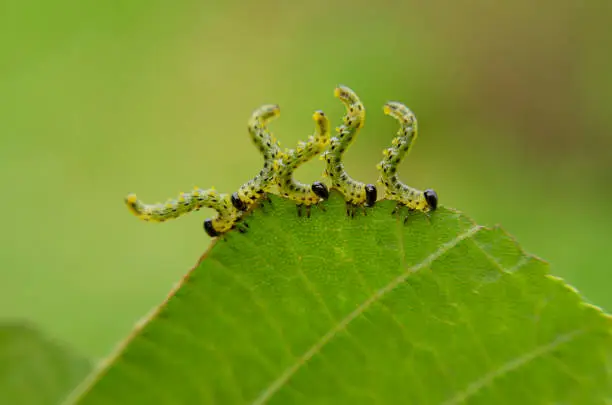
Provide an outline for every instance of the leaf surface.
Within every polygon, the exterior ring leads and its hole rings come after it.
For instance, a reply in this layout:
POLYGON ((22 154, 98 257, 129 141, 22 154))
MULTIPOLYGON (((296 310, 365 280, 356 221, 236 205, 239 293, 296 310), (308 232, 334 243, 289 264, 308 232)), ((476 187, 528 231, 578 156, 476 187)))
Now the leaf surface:
POLYGON ((380 202, 364 216, 346 217, 343 197, 333 192, 323 211, 314 207, 311 218, 298 218, 293 203, 272 196, 273 205, 257 209, 247 218, 249 233, 232 232, 214 244, 199 263, 99 371, 74 392, 71 400, 80 404, 398 404, 599 404, 612 395, 610 369, 611 350, 610 317, 583 301, 576 291, 550 274, 547 263, 522 251, 519 245, 500 228, 483 228, 459 212, 441 207, 430 218, 420 213, 408 213, 407 222, 391 214, 395 204, 389 201, 380 202))
POLYGON ((16 321, 0 323, 0 404, 23 405, 54 405, 60 403, 70 392, 87 374, 91 368, 89 362, 74 353, 70 350, 44 336, 36 329, 25 323, 16 321))

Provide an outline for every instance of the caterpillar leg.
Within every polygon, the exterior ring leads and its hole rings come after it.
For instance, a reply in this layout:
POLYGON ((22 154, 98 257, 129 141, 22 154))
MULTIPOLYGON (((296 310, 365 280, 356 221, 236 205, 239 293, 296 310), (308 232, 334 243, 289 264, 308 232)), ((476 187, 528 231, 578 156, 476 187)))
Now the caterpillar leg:
MULTIPOLYGON (((377 195, 376 187, 372 184, 367 184, 357 181, 350 177, 346 171, 342 161, 343 155, 354 140, 357 134, 364 124, 365 120, 365 109, 359 98, 354 91, 345 86, 339 86, 334 90, 334 95, 345 105, 346 113, 343 118, 343 125, 337 128, 338 134, 330 140, 330 149, 322 156, 326 163, 325 175, 331 178, 333 186, 343 194, 348 205, 352 207, 372 207, 376 203, 377 195)), ((356 209, 347 210, 347 215, 353 217, 356 209)))
POLYGON ((293 178, 293 174, 297 168, 322 152, 329 142, 329 121, 322 111, 318 111, 313 114, 313 118, 316 124, 316 129, 315 134, 309 137, 307 142, 300 142, 296 149, 289 149, 280 154, 276 164, 278 168, 277 179, 278 190, 280 195, 294 201, 298 206, 298 215, 302 215, 302 206, 306 207, 308 217, 310 214, 310 206, 328 199, 329 195, 329 191, 326 185, 318 181, 309 185, 299 182, 293 178))
POLYGON ((393 117, 400 123, 400 128, 395 138, 393 139, 391 147, 383 151, 384 157, 382 161, 377 165, 380 175, 379 182, 384 184, 386 198, 396 201, 410 210, 417 210, 425 213, 436 210, 438 203, 438 197, 435 191, 428 189, 424 191, 418 190, 407 185, 400 181, 397 175, 397 168, 399 164, 409 152, 418 135, 418 128, 416 118, 412 111, 402 104, 397 102, 388 102, 384 107, 384 113, 393 117))
POLYGON ((357 213, 360 212, 365 216, 367 216, 367 208, 373 207, 376 201, 377 195, 377 191, 375 186, 369 185, 365 185, 365 190, 366 200, 365 204, 361 203, 356 204, 348 200, 345 203, 347 216, 354 218, 357 213))
POLYGON ((232 203, 235 208, 240 211, 245 211, 258 201, 265 197, 265 193, 274 182, 275 173, 274 170, 274 162, 277 158, 280 152, 280 145, 268 128, 269 122, 280 115, 280 110, 278 105, 263 105, 254 111, 248 123, 248 130, 253 143, 264 157, 264 166, 256 176, 240 187, 240 189, 232 195, 232 203))
POLYGON ((415 210, 410 208, 400 202, 398 202, 394 208, 391 213, 392 216, 397 216, 399 220, 400 219, 401 219, 404 225, 408 222, 409 215, 413 212, 417 210, 415 210), (407 214, 402 213, 407 210, 407 214))
MULTIPOLYGON (((403 222, 405 225, 408 221, 411 213, 418 211, 418 210, 407 206, 400 202, 398 202, 396 206, 394 208, 391 213, 393 216, 397 215, 400 217, 402 216, 402 212, 403 210, 407 210, 409 214, 403 217, 403 222)), ((431 222, 431 213, 435 210, 433 209, 428 211, 424 212, 425 216, 430 224, 431 222)), ((432 202, 432 206, 433 205, 437 204, 432 202)))
POLYGON ((264 193, 260 202, 260 206, 264 212, 267 206, 273 206, 272 201, 269 195, 269 193, 264 193))
MULTIPOLYGON (((406 225, 408 222, 412 213, 418 211, 416 210, 410 210, 409 208, 408 213, 409 214, 405 216, 403 220, 403 224, 406 225)), ((428 223, 431 224, 431 215, 433 211, 427 211, 429 212, 425 212, 424 215, 428 223)))
POLYGON ((367 216, 367 209, 368 207, 364 205, 355 205, 348 202, 347 201, 345 205, 346 207, 346 215, 352 219, 359 213, 364 214, 362 215, 367 216))
POLYGON ((354 218, 356 208, 354 207, 356 206, 347 201, 345 204, 346 208, 346 215, 349 217, 354 218))
MULTIPOLYGON (((311 217, 311 210, 313 206, 313 205, 296 204, 297 209, 297 213, 298 217, 302 217, 304 211, 305 211, 307 219, 311 217)), ((316 204, 315 206, 325 212, 325 208, 320 205, 316 204)))
POLYGON ((347 201, 345 205, 346 205, 346 216, 348 217, 355 218, 355 214, 360 207, 358 205, 352 204, 351 203, 347 201))
POLYGON ((397 214, 403 207, 405 207, 404 205, 398 202, 394 208, 391 213, 393 215, 397 214))
POLYGON ((240 222, 242 223, 238 223, 233 227, 236 229, 241 233, 245 233, 247 232, 249 227, 247 223, 245 222, 240 222))

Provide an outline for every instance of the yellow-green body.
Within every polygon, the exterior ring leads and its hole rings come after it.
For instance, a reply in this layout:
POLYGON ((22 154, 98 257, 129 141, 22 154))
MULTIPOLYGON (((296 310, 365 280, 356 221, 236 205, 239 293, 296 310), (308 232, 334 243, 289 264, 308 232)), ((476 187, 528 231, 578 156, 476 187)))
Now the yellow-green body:
POLYGON ((310 136, 306 142, 300 142, 296 149, 287 149, 279 155, 280 157, 276 162, 277 175, 276 180, 278 187, 278 192, 281 196, 289 199, 301 205, 310 206, 320 202, 321 198, 312 191, 312 185, 302 183, 294 179, 293 174, 298 167, 322 153, 329 144, 330 134, 330 127, 328 118, 322 112, 318 111, 313 114, 316 125, 316 129, 315 134, 310 136))
POLYGON ((276 105, 264 105, 253 112, 248 124, 248 130, 252 141, 264 157, 264 166, 256 176, 241 186, 237 193, 239 198, 245 205, 247 209, 263 197, 266 192, 271 190, 275 183, 274 161, 279 157, 280 149, 280 145, 268 128, 268 123, 272 120, 280 115, 280 108, 276 105))
POLYGON ((400 128, 392 142, 392 147, 384 150, 383 153, 384 157, 377 167, 380 173, 379 183, 383 184, 385 188, 385 198, 397 201, 411 210, 416 210, 424 212, 430 211, 430 207, 425 198, 423 191, 411 187, 400 181, 397 175, 397 169, 399 164, 409 152, 418 135, 418 127, 416 118, 412 111, 402 104, 398 102, 389 102, 384 107, 384 113, 391 116, 400 122, 400 128))
POLYGON ((233 228, 241 215, 240 211, 233 207, 230 198, 228 194, 220 193, 213 189, 203 190, 196 187, 191 193, 181 193, 177 199, 167 201, 166 203, 150 204, 146 204, 139 200, 135 194, 130 194, 125 198, 125 202, 130 211, 136 216, 144 221, 153 222, 164 222, 168 220, 178 218, 190 212, 198 210, 203 207, 212 208, 218 212, 218 216, 212 219, 212 225, 215 231, 220 234, 228 231, 233 228))
POLYGON ((331 138, 329 148, 322 156, 326 163, 326 167, 324 175, 330 178, 333 187, 342 193, 347 203, 356 206, 360 206, 366 204, 366 184, 358 181, 349 176, 345 169, 343 161, 343 155, 348 148, 355 139, 358 132, 363 126, 365 122, 365 108, 354 91, 345 86, 340 86, 335 89, 334 95, 346 106, 346 114, 343 118, 343 125, 337 128, 337 136, 331 138))

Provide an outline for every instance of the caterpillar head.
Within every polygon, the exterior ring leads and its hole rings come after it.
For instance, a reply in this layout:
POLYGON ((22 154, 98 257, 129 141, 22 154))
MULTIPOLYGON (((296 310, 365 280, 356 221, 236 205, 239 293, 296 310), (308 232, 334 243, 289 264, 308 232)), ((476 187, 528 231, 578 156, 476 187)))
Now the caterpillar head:
POLYGON ((437 194, 434 190, 430 189, 428 189, 424 191, 424 197, 431 211, 435 211, 437 208, 438 202, 438 198, 437 194))
POLYGON ((206 232, 210 237, 215 237, 219 236, 219 232, 217 232, 214 228, 213 224, 212 219, 206 219, 203 224, 204 229, 206 232))
POLYGON ((365 206, 368 207, 372 207, 375 205, 377 198, 377 191, 376 187, 372 184, 367 184, 365 187, 365 199, 366 197, 365 206))
POLYGON ((247 209, 247 205, 240 199, 237 192, 234 192, 231 196, 231 202, 234 207, 238 210, 240 211, 244 211, 247 209))
POLYGON ((311 188, 314 194, 324 200, 327 200, 329 196, 329 191, 327 187, 322 183, 317 181, 313 183, 311 188))

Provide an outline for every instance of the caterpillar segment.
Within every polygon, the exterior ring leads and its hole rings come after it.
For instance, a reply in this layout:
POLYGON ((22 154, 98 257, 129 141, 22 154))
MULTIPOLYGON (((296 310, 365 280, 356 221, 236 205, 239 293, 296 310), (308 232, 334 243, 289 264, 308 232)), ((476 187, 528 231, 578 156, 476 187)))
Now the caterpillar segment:
POLYGON ((186 193, 180 193, 179 198, 169 200, 165 203, 150 204, 146 204, 137 198, 136 194, 130 194, 125 197, 125 202, 129 210, 137 217, 145 221, 152 222, 164 222, 171 219, 175 219, 193 211, 197 211, 203 207, 211 208, 217 211, 217 217, 206 219, 203 224, 205 230, 208 235, 212 237, 217 237, 236 227, 241 232, 245 232, 248 225, 238 222, 241 217, 241 212, 234 207, 228 194, 219 193, 214 189, 203 190, 196 187, 192 192, 186 193))
POLYGON ((280 115, 280 110, 278 105, 269 104, 260 107, 254 111, 248 123, 248 130, 253 143, 264 157, 264 166, 255 177, 241 186, 238 191, 232 194, 231 199, 232 204, 238 211, 246 211, 258 201, 264 198, 270 201, 266 193, 270 191, 274 186, 275 171, 274 170, 274 162, 278 157, 280 152, 280 144, 268 128, 268 123, 280 115))
POLYGON ((379 182, 385 186, 385 198, 399 202, 394 212, 405 206, 412 211, 416 210, 426 213, 436 210, 438 203, 438 198, 437 194, 434 190, 430 189, 423 191, 413 188, 400 181, 397 174, 397 169, 402 160, 407 156, 411 149, 414 142, 418 136, 418 126, 416 118, 412 111, 402 104, 398 102, 388 102, 384 107, 384 113, 396 119, 400 124, 400 128, 392 142, 392 146, 383 151, 384 159, 376 166, 380 173, 379 182))
POLYGON ((326 163, 324 175, 330 178, 333 187, 341 192, 345 198, 347 215, 353 217, 359 208, 363 208, 363 213, 367 213, 365 208, 374 206, 377 199, 377 190, 375 185, 362 183, 352 178, 346 171, 343 161, 343 156, 347 149, 354 141, 360 129, 365 125, 365 108, 356 93, 351 89, 345 86, 338 86, 333 93, 344 105, 346 109, 346 113, 343 118, 343 124, 336 129, 337 135, 331 138, 329 149, 321 156, 326 163))
POLYGON ((299 142, 296 149, 287 149, 281 153, 275 163, 275 169, 277 169, 277 179, 278 191, 281 196, 296 202, 299 216, 301 216, 304 207, 309 218, 311 206, 328 199, 329 195, 329 191, 326 185, 321 182, 317 181, 311 184, 305 184, 298 181, 293 177, 295 171, 300 166, 313 158, 323 152, 329 143, 330 133, 330 127, 329 120, 322 111, 317 111, 312 115, 315 122, 315 133, 308 138, 307 142, 299 142))

